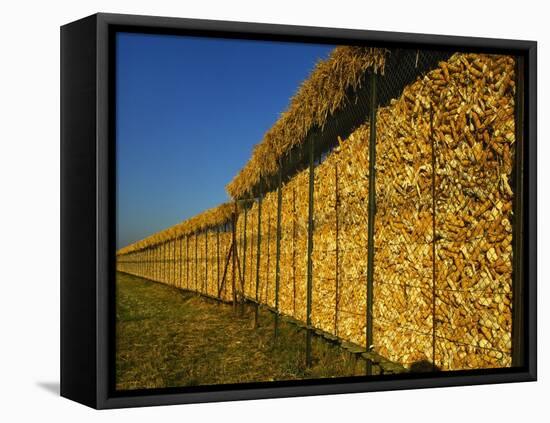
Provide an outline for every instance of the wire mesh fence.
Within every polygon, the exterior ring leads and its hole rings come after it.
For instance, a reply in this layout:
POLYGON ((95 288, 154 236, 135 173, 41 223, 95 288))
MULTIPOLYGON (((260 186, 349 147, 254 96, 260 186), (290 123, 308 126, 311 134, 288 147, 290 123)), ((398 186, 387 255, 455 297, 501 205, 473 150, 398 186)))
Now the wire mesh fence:
POLYGON ((515 58, 507 56, 398 49, 390 50, 384 74, 366 79, 346 108, 335 113, 324 128, 316 128, 300 152, 295 147, 287 156, 289 164, 281 163, 278 178, 268 177, 257 188, 257 197, 237 199, 232 220, 140 251, 118 257, 117 269, 230 302, 249 301, 269 307, 277 317, 282 314, 304 323, 309 337, 311 331, 361 347, 353 351, 377 354, 406 366, 425 361, 438 368, 447 370, 511 366, 512 362, 512 314, 514 262, 518 255, 514 250, 514 188, 515 151, 521 130, 516 123, 517 74, 515 58))

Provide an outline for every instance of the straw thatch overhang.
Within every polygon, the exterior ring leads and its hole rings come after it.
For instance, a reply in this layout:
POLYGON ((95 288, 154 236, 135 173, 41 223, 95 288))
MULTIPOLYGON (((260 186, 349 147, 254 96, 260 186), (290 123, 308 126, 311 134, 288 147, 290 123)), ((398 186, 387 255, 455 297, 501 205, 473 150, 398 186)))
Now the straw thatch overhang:
POLYGON ((116 255, 122 255, 141 250, 171 240, 183 237, 187 235, 225 224, 230 220, 234 209, 234 205, 230 203, 224 203, 216 207, 207 210, 175 225, 141 240, 131 244, 119 250, 116 255))
POLYGON ((309 79, 303 82, 287 109, 255 148, 249 161, 226 187, 228 193, 233 199, 254 198, 276 187, 279 168, 280 166, 284 181, 307 166, 307 154, 309 143, 314 143, 316 159, 319 159, 338 143, 338 138, 345 139, 358 127, 366 121, 370 111, 370 86, 366 79, 367 73, 373 71, 381 75, 391 73, 391 77, 382 77, 378 79, 377 100, 377 107, 389 104, 391 100, 400 96, 403 88, 438 65, 439 61, 446 60, 450 57, 451 52, 441 51, 437 52, 412 49, 387 49, 356 47, 337 47, 328 59, 317 64, 309 79))
POLYGON ((352 46, 335 47, 328 59, 318 63, 308 79, 304 81, 292 99, 288 108, 274 126, 266 132, 262 141, 256 145, 249 161, 226 188, 232 198, 241 198, 253 195, 253 189, 259 184, 261 177, 272 175, 278 171, 279 161, 295 147, 304 143, 310 130, 315 127, 323 128, 329 117, 349 102, 349 90, 357 90, 363 84, 365 72, 370 69, 376 72, 383 72, 387 50, 383 49, 352 46))

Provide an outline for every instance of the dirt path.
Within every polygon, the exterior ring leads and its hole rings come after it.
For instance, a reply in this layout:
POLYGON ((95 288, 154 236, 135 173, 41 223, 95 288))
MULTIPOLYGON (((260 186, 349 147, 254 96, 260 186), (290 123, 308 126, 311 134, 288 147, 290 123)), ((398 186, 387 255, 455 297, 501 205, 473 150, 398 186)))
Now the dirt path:
POLYGON ((345 351, 319 338, 313 341, 313 367, 308 370, 304 367, 305 353, 304 331, 289 323, 281 322, 278 341, 273 343, 273 315, 266 311, 260 311, 259 327, 254 329, 253 309, 249 306, 242 317, 233 311, 231 306, 205 299, 194 294, 125 274, 117 273, 117 360, 116 367, 117 389, 133 389, 250 382, 359 375, 364 374, 363 365, 345 351))

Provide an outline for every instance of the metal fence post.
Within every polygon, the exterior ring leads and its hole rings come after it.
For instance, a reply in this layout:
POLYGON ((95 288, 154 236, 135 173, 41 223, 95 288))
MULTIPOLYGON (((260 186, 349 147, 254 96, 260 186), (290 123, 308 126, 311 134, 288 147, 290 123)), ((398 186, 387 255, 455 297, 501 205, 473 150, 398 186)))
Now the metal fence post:
POLYGON ((205 231, 205 291, 208 296, 208 227, 205 231))
POLYGON ((162 282, 166 284, 167 282, 167 241, 164 241, 163 244, 163 273, 162 282))
POLYGON ((195 292, 199 292, 198 269, 199 271, 199 256, 198 252, 199 244, 199 237, 198 232, 195 232, 195 292))
POLYGON ((269 307, 269 300, 268 302, 269 292, 270 267, 270 253, 271 231, 271 215, 268 211, 267 218, 267 242, 266 251, 267 255, 266 272, 266 278, 265 285, 266 283, 265 292, 265 302, 269 307))
POLYGON ((219 239, 220 229, 220 225, 218 225, 216 229, 216 239, 217 269, 217 287, 218 297, 220 297, 220 246, 219 239))
MULTIPOLYGON (((374 345, 373 340, 373 324, 372 320, 373 300, 374 253, 374 222, 376 210, 376 195, 375 174, 376 152, 376 116, 377 110, 376 85, 377 81, 376 74, 373 70, 371 73, 371 90, 370 119, 369 154, 369 178, 368 233, 367 270, 366 333, 366 352, 370 351, 374 345)), ((370 360, 366 360, 366 373, 369 375, 373 372, 370 360)))
POLYGON ((186 237, 186 261, 185 259, 186 265, 186 287, 188 291, 190 289, 189 278, 189 234, 187 234, 186 237))
POLYGON ((276 242, 276 260, 275 295, 275 320, 274 335, 277 339, 278 331, 279 307, 279 296, 280 274, 280 254, 281 250, 280 246, 281 240, 281 223, 282 201, 282 167, 281 162, 279 162, 278 179, 277 204, 277 219, 276 242))
POLYGON ((306 366, 311 368, 311 344, 312 340, 311 325, 312 293, 313 266, 312 259, 313 246, 314 204, 314 171, 315 167, 314 156, 314 140, 311 135, 309 138, 309 185, 308 208, 308 235, 307 258, 307 292, 306 315, 306 322, 307 326, 306 333, 306 366))
POLYGON ((293 242, 292 260, 293 278, 293 316, 296 317, 296 190, 293 186, 293 226, 292 230, 293 242))
POLYGON ((340 202, 338 187, 339 182, 338 175, 338 168, 336 163, 335 165, 335 232, 336 230, 335 239, 335 296, 335 310, 334 329, 334 333, 337 337, 338 333, 339 291, 339 200, 340 202))
POLYGON ((256 270, 255 301, 256 302, 255 309, 255 321, 254 326, 257 327, 258 325, 259 300, 258 296, 259 292, 259 281, 260 263, 261 241, 261 223, 262 201, 262 182, 260 178, 259 188, 258 205, 258 217, 257 222, 258 226, 257 239, 256 266, 256 270))
POLYGON ((244 209, 244 220, 243 224, 244 228, 243 230, 244 234, 243 239, 243 259, 242 257, 243 262, 242 266, 243 268, 242 272, 242 276, 244 283, 243 292, 243 296, 244 296, 246 288, 246 267, 247 233, 247 208, 248 204, 245 204, 244 209))
MULTIPOLYGON (((233 306, 233 310, 236 311, 236 300, 237 302, 236 293, 236 284, 237 262, 236 257, 237 253, 236 236, 236 219, 237 215, 235 211, 234 211, 232 215, 231 229, 232 231, 232 242, 231 246, 232 250, 231 255, 232 253, 232 290, 233 306)), ((235 202, 235 209, 236 211, 236 204, 235 202)))
POLYGON ((434 372, 436 368, 436 284, 437 280, 436 265, 436 199, 436 164, 435 139, 433 129, 433 107, 430 110, 430 129, 431 147, 432 185, 431 189, 432 193, 432 365, 434 372))
POLYGON ((179 287, 183 289, 183 237, 179 237, 179 252, 178 256, 179 260, 179 268, 178 272, 179 280, 179 287))
POLYGON ((159 264, 160 254, 160 248, 158 243, 154 247, 154 278, 155 282, 159 282, 160 280, 160 268, 159 264))
POLYGON ((173 263, 172 266, 172 282, 173 286, 176 286, 177 281, 176 276, 176 238, 173 239, 172 258, 173 263))

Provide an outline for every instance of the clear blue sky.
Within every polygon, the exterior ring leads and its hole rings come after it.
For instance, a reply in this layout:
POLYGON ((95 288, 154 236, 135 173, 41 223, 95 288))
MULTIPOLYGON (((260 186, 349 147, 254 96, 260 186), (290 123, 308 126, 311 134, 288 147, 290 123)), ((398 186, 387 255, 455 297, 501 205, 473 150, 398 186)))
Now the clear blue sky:
POLYGON ((326 58, 334 46, 260 41, 212 39, 196 37, 118 33, 117 38, 116 106, 117 110, 117 249, 228 200, 224 187, 247 161, 253 148, 286 108, 291 97, 319 59, 326 58))

